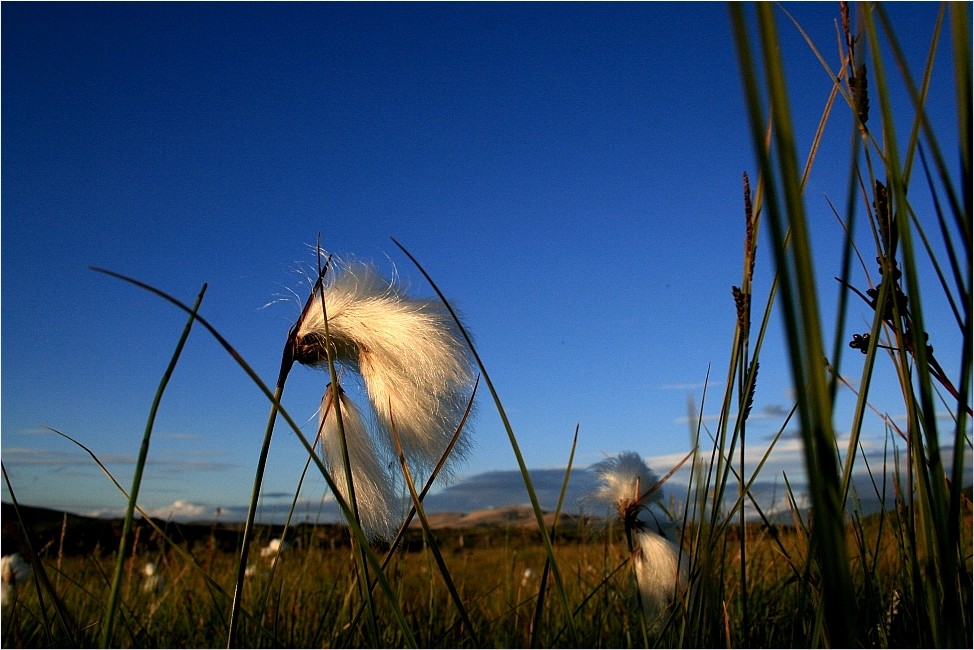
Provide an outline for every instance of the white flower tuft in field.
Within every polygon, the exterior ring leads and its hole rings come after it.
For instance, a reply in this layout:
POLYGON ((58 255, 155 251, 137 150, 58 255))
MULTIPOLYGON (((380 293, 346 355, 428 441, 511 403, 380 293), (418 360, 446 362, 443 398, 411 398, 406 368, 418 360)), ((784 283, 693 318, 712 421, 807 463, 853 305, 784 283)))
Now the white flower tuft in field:
POLYGON ((593 468, 599 480, 599 486, 593 496, 596 501, 602 502, 615 510, 624 523, 644 617, 649 625, 657 624, 674 599, 678 590, 687 580, 686 558, 676 544, 665 537, 663 532, 665 528, 671 528, 671 522, 664 518, 661 509, 651 509, 651 505, 659 501, 661 492, 656 488, 659 480, 637 453, 625 452, 597 464, 593 468))
POLYGON ((680 587, 686 584, 687 576, 686 557, 681 555, 680 548, 673 542, 660 535, 644 529, 634 532, 633 537, 634 546, 633 551, 634 568, 645 620, 650 624, 656 623, 673 601, 680 587))
POLYGON ((628 451, 606 459, 595 465, 592 469, 599 479, 599 487, 593 495, 594 499, 616 509, 622 519, 626 519, 627 512, 647 507, 650 503, 658 499, 659 492, 652 491, 660 479, 648 467, 639 455, 634 452, 628 451))
POLYGON ((275 559, 290 548, 290 545, 285 541, 279 538, 272 538, 265 547, 260 550, 260 556, 263 558, 275 559))
MULTIPOLYGON (((330 339, 334 362, 361 376, 368 396, 370 417, 363 416, 339 388, 339 398, 356 500, 365 532, 372 538, 389 539, 396 530, 394 475, 387 469, 389 459, 395 458, 397 434, 414 477, 428 476, 447 449, 461 421, 471 395, 475 376, 469 351, 455 321, 441 301, 411 298, 397 282, 384 280, 371 265, 351 263, 329 274, 321 292, 316 292, 308 302, 294 330, 294 360, 305 365, 327 367, 328 352, 325 341, 330 339)), ((349 495, 331 390, 329 386, 319 413, 325 458, 345 498, 349 495)), ((464 455, 470 444, 462 434, 451 452, 453 460, 464 455)))
POLYGON ((0 576, 2 576, 2 606, 5 607, 14 602, 16 594, 16 589, 17 585, 23 583, 29 578, 31 571, 31 567, 18 552, 10 555, 5 555, 0 558, 0 576))
POLYGON ((142 589, 144 593, 154 595, 160 594, 165 590, 166 584, 166 580, 164 576, 158 573, 158 569, 155 563, 150 561, 145 563, 143 569, 143 573, 145 577, 142 584, 142 589))

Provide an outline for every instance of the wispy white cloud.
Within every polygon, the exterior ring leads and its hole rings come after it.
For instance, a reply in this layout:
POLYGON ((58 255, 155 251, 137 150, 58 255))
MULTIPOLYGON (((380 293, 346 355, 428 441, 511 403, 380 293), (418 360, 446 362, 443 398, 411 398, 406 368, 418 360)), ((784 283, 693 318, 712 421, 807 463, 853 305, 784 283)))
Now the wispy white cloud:
MULTIPOLYGON (((701 390, 707 386, 707 384, 703 382, 698 382, 696 383, 679 383, 663 384, 658 387, 662 390, 671 391, 697 391, 701 390)), ((714 387, 711 384, 711 389, 714 387)))
POLYGON ((9 466, 34 466, 38 465, 56 467, 65 467, 87 465, 93 465, 90 456, 80 451, 76 452, 59 450, 18 447, 5 447, 3 449, 4 462, 9 466))
MULTIPOLYGON (((748 421, 763 421, 778 420, 784 423, 791 412, 791 406, 779 404, 768 404, 752 411, 748 416, 748 421)), ((702 416, 682 416, 675 419, 676 424, 685 425, 691 423, 695 423, 699 420, 705 422, 716 422, 720 420, 720 414, 705 414, 702 416)), ((738 417, 738 411, 732 411, 729 415, 732 422, 738 417)))
MULTIPOLYGON (((244 521, 247 514, 246 505, 220 503, 182 499, 178 499, 164 505, 142 508, 151 518, 186 523, 195 523, 219 521, 232 522, 244 521)), ((315 523, 332 523, 340 520, 337 505, 333 497, 329 494, 317 500, 299 499, 294 505, 292 523, 306 522, 315 523)), ((262 500, 257 513, 257 522, 268 524, 282 524, 291 512, 293 494, 288 498, 267 503, 262 500)), ((86 516, 100 518, 122 518, 125 514, 125 505, 106 508, 96 508, 80 513, 86 516)))
POLYGON ((159 432, 153 434, 153 438, 161 438, 169 440, 182 441, 194 441, 202 438, 201 434, 194 432, 159 432))
MULTIPOLYGON (((79 467, 98 468, 88 454, 80 450, 75 451, 24 447, 3 447, 4 462, 10 467, 47 467, 55 472, 58 468, 79 467)), ((194 472, 215 471, 230 469, 235 465, 217 459, 220 455, 214 451, 183 454, 178 458, 162 456, 156 457, 150 456, 145 464, 158 472, 173 473, 188 471, 194 472)), ((137 460, 136 455, 118 454, 98 455, 98 460, 106 466, 134 466, 137 460)))

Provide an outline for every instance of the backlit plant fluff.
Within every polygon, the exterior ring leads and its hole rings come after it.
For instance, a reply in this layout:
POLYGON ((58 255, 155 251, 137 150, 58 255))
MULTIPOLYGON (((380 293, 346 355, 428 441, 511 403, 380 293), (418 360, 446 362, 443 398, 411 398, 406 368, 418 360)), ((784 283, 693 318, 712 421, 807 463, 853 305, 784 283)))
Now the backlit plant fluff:
MULTIPOLYGON (((397 282, 384 279, 371 265, 350 262, 339 269, 329 268, 321 290, 310 298, 294 330, 294 360, 306 365, 327 368, 326 341, 330 340, 335 363, 361 376, 368 396, 369 410, 363 414, 341 389, 328 386, 319 411, 321 441, 326 461, 346 499, 348 495, 334 395, 337 391, 356 500, 363 529, 372 538, 389 539, 395 531, 395 479, 387 461, 396 457, 395 431, 414 476, 429 475, 446 451, 466 411, 475 378, 469 350, 454 319, 441 301, 411 298, 397 282)), ((463 434, 452 449, 452 458, 462 457, 469 445, 463 434)))
POLYGON ((0 572, 2 579, 0 583, 2 587, 2 606, 6 608, 15 602, 17 585, 23 583, 30 577, 31 571, 31 567, 18 552, 10 555, 5 555, 0 558, 0 572))
POLYGON ((661 620, 662 615, 675 599, 678 589, 687 582, 686 558, 676 544, 665 537, 667 529, 673 530, 673 523, 660 508, 651 508, 661 498, 661 490, 655 489, 659 480, 637 453, 623 452, 594 465, 593 469, 599 481, 599 486, 593 496, 595 500, 614 509, 623 521, 644 617, 648 625, 657 625, 661 620))

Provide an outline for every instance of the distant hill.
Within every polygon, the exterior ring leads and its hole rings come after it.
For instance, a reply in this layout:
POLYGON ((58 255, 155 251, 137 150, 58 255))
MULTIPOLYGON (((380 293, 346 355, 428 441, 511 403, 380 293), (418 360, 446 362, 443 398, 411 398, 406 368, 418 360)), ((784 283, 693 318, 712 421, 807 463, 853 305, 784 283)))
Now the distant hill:
MULTIPOLYGON (((19 511, 34 551, 40 555, 103 553, 111 553, 118 549, 124 520, 93 518, 49 509, 20 505, 19 511)), ((507 506, 468 513, 430 513, 427 518, 432 529, 459 532, 460 546, 477 544, 479 539, 489 544, 494 531, 503 531, 532 539, 538 535, 535 512, 529 506, 507 506)), ((184 544, 191 548, 201 544, 213 546, 224 552, 235 552, 239 550, 243 532, 243 523, 177 523, 155 519, 154 523, 178 544, 184 544)), ((301 524, 293 525, 287 539, 300 539, 304 542, 334 547, 347 544, 348 534, 343 524, 301 524)), ((2 551, 4 555, 16 552, 24 553, 26 546, 16 512, 11 504, 4 502, 0 514, 2 522, 2 551)), ((133 538, 143 550, 160 547, 166 542, 148 522, 138 519, 134 522, 133 538)), ((585 519, 575 515, 562 515, 558 526, 563 535, 575 536, 585 524, 585 519)), ((258 544, 284 533, 282 525, 258 525, 255 532, 258 544)), ((406 549, 422 546, 422 533, 419 520, 414 518, 405 542, 406 549)), ((554 519, 554 513, 544 513, 545 526, 550 529, 554 519)))

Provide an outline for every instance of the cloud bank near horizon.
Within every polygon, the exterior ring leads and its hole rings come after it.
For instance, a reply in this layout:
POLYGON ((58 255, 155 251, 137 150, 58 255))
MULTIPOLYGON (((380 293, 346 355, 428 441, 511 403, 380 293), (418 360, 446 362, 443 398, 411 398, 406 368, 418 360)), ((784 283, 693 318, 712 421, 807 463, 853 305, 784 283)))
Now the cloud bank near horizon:
MULTIPOLYGON (((428 495, 424 503, 429 513, 466 513, 499 507, 529 505, 530 501, 521 473, 515 470, 498 470, 471 475, 428 495)), ((758 480, 751 484, 750 496, 743 505, 747 520, 760 521, 762 515, 773 522, 792 520, 789 487, 796 507, 803 511, 809 507, 804 478, 781 477, 777 480, 758 480)), ((240 522, 246 518, 246 505, 221 505, 177 499, 171 504, 146 510, 151 517, 175 522, 240 522)), ((858 474, 854 478, 850 508, 866 514, 878 511, 882 502, 888 507, 893 504, 893 482, 890 476, 858 474)), ((609 515, 587 499, 597 485, 597 478, 590 468, 574 468, 571 473, 562 510, 567 513, 603 516, 609 515)), ((291 523, 334 523, 342 520, 333 496, 327 494, 319 500, 300 499, 295 503, 291 523)), ((556 510, 566 469, 539 469, 531 471, 531 479, 542 509, 549 512, 556 510)), ((268 494, 263 496, 258 515, 260 524, 284 525, 292 508, 293 494, 268 494)), ((686 498, 688 472, 682 469, 664 487, 664 504, 680 519, 686 498)), ((109 518, 122 516, 123 508, 108 508, 79 513, 87 516, 109 518)), ((723 508, 728 512, 737 498, 736 482, 729 485, 723 508)), ((972 480, 968 467, 967 482, 972 480)))

